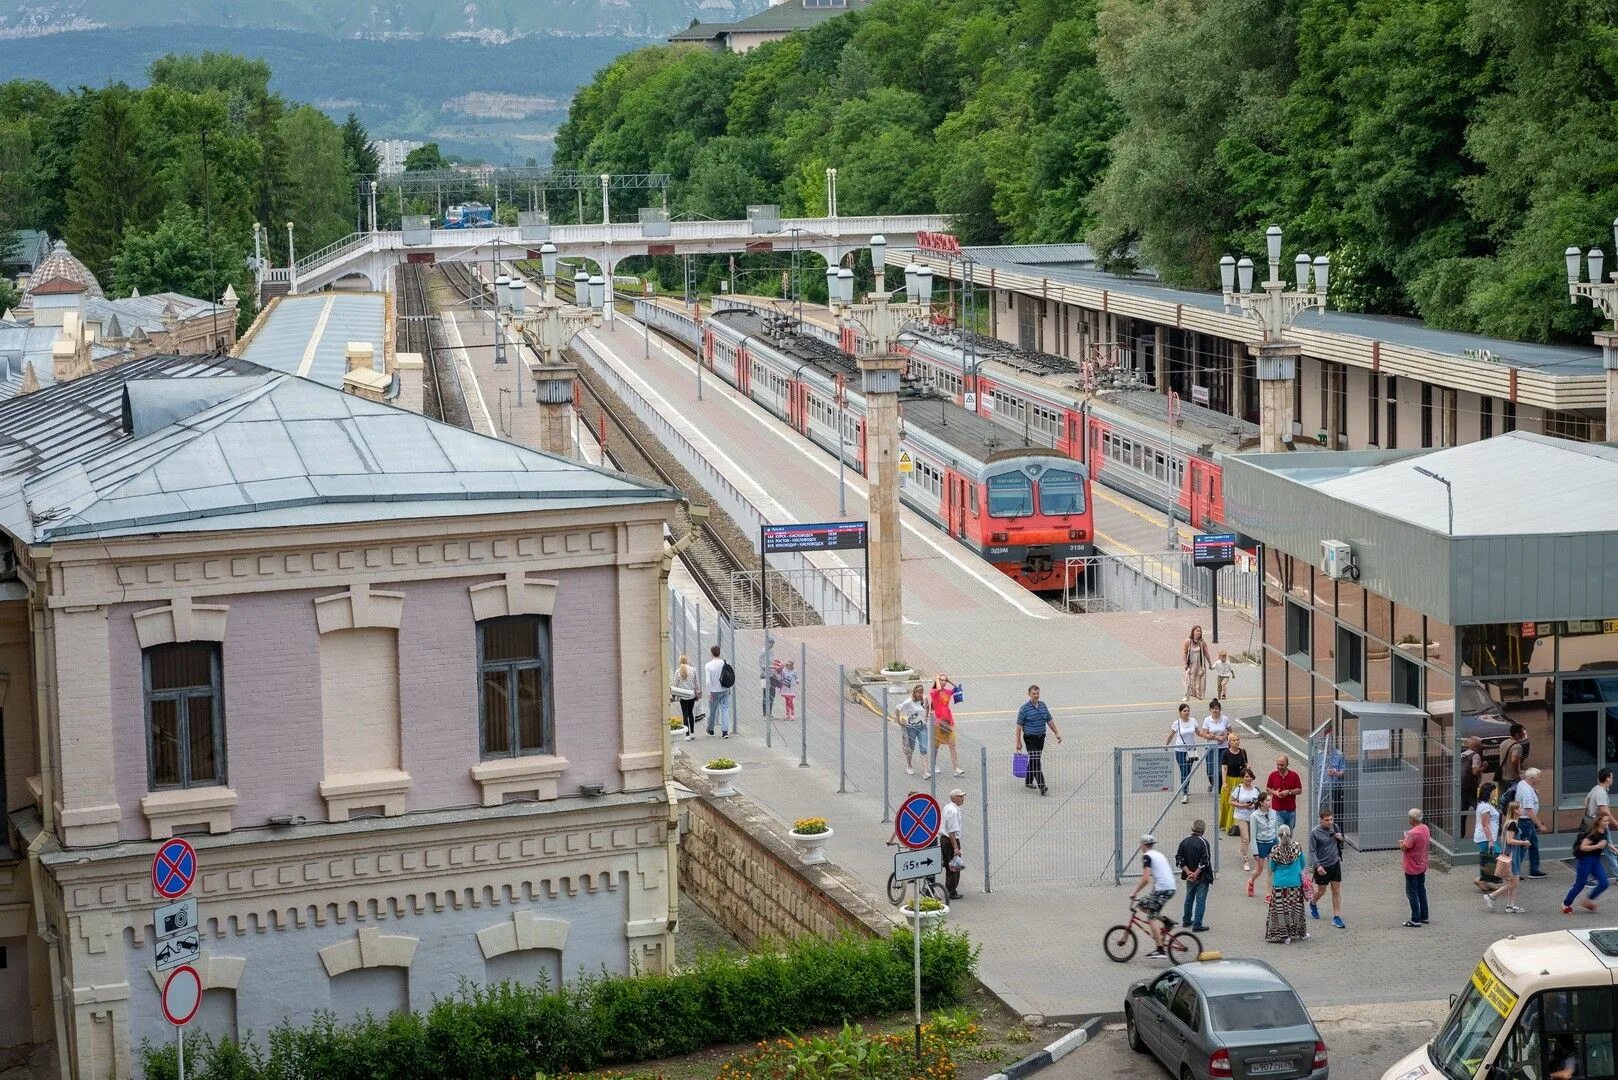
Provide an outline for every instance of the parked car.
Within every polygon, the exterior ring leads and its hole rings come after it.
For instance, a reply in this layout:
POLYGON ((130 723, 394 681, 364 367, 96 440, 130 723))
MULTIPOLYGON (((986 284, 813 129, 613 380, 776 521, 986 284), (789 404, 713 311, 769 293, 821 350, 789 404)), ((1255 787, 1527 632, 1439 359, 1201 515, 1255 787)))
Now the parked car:
POLYGON ((1136 1052, 1153 1054, 1179 1080, 1328 1080, 1327 1048, 1295 989, 1273 968, 1260 960, 1220 959, 1181 965, 1133 985, 1126 995, 1124 1007, 1128 1043, 1136 1052))
MULTIPOLYGON (((1509 740, 1510 722, 1483 682, 1473 679, 1463 679, 1459 683, 1459 730, 1462 740, 1475 735, 1481 739, 1483 756, 1491 772, 1499 767, 1502 746, 1509 740)), ((1446 726, 1450 726, 1457 707, 1455 698, 1430 701, 1427 712, 1446 726)))

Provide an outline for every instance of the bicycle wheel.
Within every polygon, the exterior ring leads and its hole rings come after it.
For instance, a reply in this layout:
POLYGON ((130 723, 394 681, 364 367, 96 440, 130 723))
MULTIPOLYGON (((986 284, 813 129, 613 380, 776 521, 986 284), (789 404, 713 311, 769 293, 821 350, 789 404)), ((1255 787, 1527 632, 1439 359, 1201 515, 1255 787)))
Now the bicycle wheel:
POLYGON ((887 894, 891 903, 898 906, 904 901, 907 890, 905 882, 899 881, 895 875, 890 873, 887 885, 887 894))
POLYGON ((948 891, 942 882, 935 878, 928 878, 925 883, 925 892, 942 903, 948 903, 948 891))
POLYGON ((1169 963, 1175 965, 1195 960, 1202 954, 1202 944, 1197 936, 1189 931, 1182 930, 1169 935, 1166 941, 1166 947, 1169 963))
POLYGON ((1108 958, 1117 963, 1126 963, 1134 957, 1139 947, 1139 938, 1130 924, 1121 924, 1106 930, 1103 941, 1103 949, 1108 958))

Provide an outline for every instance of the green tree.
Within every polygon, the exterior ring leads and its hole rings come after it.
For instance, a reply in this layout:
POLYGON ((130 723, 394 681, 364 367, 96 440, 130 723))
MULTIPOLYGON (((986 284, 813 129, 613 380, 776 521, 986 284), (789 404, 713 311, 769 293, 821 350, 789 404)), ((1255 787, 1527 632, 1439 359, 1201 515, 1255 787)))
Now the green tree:
POLYGON ((380 157, 368 133, 355 114, 351 112, 347 115, 342 131, 343 149, 349 172, 354 178, 374 176, 380 171, 380 157))
POLYGON ((284 205, 285 218, 295 222, 298 247, 307 252, 323 247, 349 234, 355 225, 352 181, 345 150, 343 131, 324 114, 311 106, 301 106, 289 111, 279 126, 279 135, 286 145, 299 147, 302 166, 291 176, 284 205))
POLYGON ((143 294, 172 291, 201 299, 215 299, 222 295, 227 284, 234 286, 239 295, 246 297, 251 286, 240 246, 235 240, 215 234, 212 243, 208 241, 200 215, 186 206, 171 206, 150 229, 131 231, 116 259, 111 279, 115 293, 126 295, 138 288, 143 294))
POLYGON ((405 171, 426 171, 446 168, 448 163, 443 156, 437 142, 425 144, 410 151, 405 157, 404 165, 405 171))
POLYGON ((99 278, 108 279, 128 228, 148 222, 162 203, 149 150, 149 138, 136 95, 122 84, 94 92, 74 155, 65 236, 73 251, 99 278))

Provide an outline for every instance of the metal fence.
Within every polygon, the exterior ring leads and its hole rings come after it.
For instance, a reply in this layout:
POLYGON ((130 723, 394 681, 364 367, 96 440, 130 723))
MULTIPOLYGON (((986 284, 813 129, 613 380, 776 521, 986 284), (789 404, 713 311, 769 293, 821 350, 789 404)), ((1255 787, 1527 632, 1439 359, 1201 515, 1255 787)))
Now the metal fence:
MULTIPOLYGON (((816 625, 856 625, 865 623, 865 576, 863 570, 849 567, 798 566, 783 569, 770 565, 768 575, 775 587, 770 591, 771 614, 791 626, 816 625)), ((758 629, 762 620, 758 571, 732 571, 730 595, 732 618, 741 628, 758 629)), ((801 563, 804 556, 792 556, 801 563)))
MULTIPOLYGON (((1313 731, 1309 739, 1308 806, 1300 801, 1299 832, 1312 828, 1321 809, 1329 806, 1345 842, 1345 859, 1352 852, 1357 862, 1378 869, 1390 869, 1403 863, 1400 841, 1410 827, 1410 810, 1420 809, 1431 834, 1430 863, 1434 870, 1449 870, 1454 864, 1463 816, 1459 814, 1459 794, 1455 778, 1452 746, 1420 728, 1382 728, 1345 714, 1313 731)), ((1470 849, 1470 833, 1465 838, 1470 849)))
MULTIPOLYGON (((1189 553, 1102 554, 1068 560, 1068 584, 1062 597, 1066 610, 1078 612, 1156 610, 1189 607, 1204 608, 1212 605, 1214 576, 1207 568, 1196 567, 1189 553)), ((1259 594, 1258 573, 1230 565, 1217 573, 1219 605, 1251 616, 1256 613, 1259 594)))

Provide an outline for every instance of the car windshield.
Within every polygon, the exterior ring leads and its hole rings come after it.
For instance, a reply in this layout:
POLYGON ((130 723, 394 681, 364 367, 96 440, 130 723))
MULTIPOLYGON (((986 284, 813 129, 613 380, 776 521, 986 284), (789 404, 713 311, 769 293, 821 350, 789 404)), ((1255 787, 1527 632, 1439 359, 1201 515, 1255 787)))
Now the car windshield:
POLYGON ((1033 498, 1032 481, 1022 472, 1009 472, 989 477, 987 484, 988 516, 998 518, 1012 518, 1032 515, 1033 510, 1033 498))
POLYGON ((1309 1025, 1310 1020, 1296 994, 1289 990, 1269 990, 1216 996, 1209 999, 1209 1007, 1214 1028, 1223 1032, 1256 1031, 1309 1025))
POLYGON ((1485 964, 1480 964, 1431 1048, 1433 1063, 1451 1080, 1465 1080, 1477 1076, 1484 1058, 1500 1031, 1516 998, 1495 979, 1485 964), (1493 986, 1494 992, 1485 993, 1481 986, 1493 986))
POLYGON ((1482 685, 1468 680, 1461 683, 1461 707, 1464 713, 1471 714, 1481 714, 1491 710, 1494 705, 1493 699, 1482 685))
POLYGON ((1040 479, 1039 488, 1040 513, 1046 515, 1082 514, 1085 510, 1083 478, 1075 472, 1057 469, 1044 471, 1040 479))

